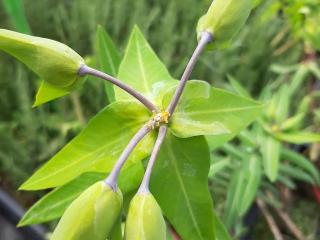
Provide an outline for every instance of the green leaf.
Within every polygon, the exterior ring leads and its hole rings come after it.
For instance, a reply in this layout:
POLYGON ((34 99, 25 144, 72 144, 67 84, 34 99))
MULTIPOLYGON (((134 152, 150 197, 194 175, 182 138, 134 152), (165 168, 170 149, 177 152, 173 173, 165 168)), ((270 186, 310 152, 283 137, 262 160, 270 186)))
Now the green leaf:
POLYGON ((279 169, 280 171, 280 175, 287 176, 291 178, 292 179, 296 179, 314 185, 315 183, 314 179, 307 173, 301 169, 297 167, 294 167, 289 165, 281 164, 279 169))
POLYGON ((222 222, 219 218, 215 212, 214 214, 214 218, 215 226, 214 224, 216 235, 216 236, 215 240, 232 240, 232 239, 223 223, 222 222))
POLYGON ((287 119, 283 122, 281 124, 281 130, 289 130, 298 128, 301 124, 306 116, 306 113, 298 113, 298 114, 287 119))
POLYGON ((318 169, 316 167, 310 160, 306 158, 302 155, 296 152, 286 148, 282 148, 281 151, 281 157, 283 160, 288 161, 293 164, 311 174, 317 183, 320 185, 320 173, 318 169))
MULTIPOLYGON (((55 189, 43 197, 35 204, 29 209, 20 222, 18 226, 24 226, 41 223, 47 222, 61 217, 66 209, 71 203, 75 199, 86 189, 93 184, 98 181, 102 180, 106 177, 106 173, 99 173, 85 173, 68 183, 62 186, 55 189)), ((144 173, 144 169, 141 162, 133 165, 122 171, 119 177, 119 186, 121 190, 124 195, 136 189, 139 185, 144 173)))
POLYGON ((209 174, 209 178, 212 178, 216 176, 217 174, 218 173, 223 170, 227 167, 231 165, 231 159, 229 158, 224 158, 224 159, 214 162, 210 167, 209 174))
MULTIPOLYGON (((96 37, 96 49, 100 70, 112 76, 117 76, 119 67, 121 61, 121 57, 120 54, 111 38, 104 29, 100 26, 98 26, 96 37)), ((107 96, 110 103, 115 101, 115 94, 114 89, 112 84, 108 82, 106 82, 106 86, 105 84, 107 96)))
POLYGON ((287 119, 289 111, 289 106, 290 96, 288 93, 288 88, 289 88, 288 84, 284 84, 280 87, 279 91, 276 96, 276 107, 275 118, 277 122, 278 123, 280 124, 287 119))
MULTIPOLYGON (((84 172, 92 171, 103 172, 107 172, 111 169, 123 150, 130 140, 138 130, 150 117, 149 112, 140 104, 133 102, 115 102, 104 109, 93 118, 85 129, 33 175, 22 185, 20 189, 27 190, 34 190, 50 188, 62 185, 78 176, 84 172)), ((130 156, 128 163, 136 162, 143 159, 149 155, 152 149, 154 141, 154 135, 149 133, 138 145, 130 156)))
MULTIPOLYGON (((200 135, 208 135, 221 136, 226 135, 230 138, 238 133, 250 124, 261 113, 262 105, 250 99, 234 95, 221 89, 212 88, 209 84, 203 81, 190 81, 186 86, 185 92, 184 92, 176 110, 171 119, 170 128, 177 137, 185 138, 200 135)), ((168 106, 174 93, 173 87, 164 97, 163 102, 163 106, 164 108, 168 106)))
POLYGON ((241 85, 239 81, 238 81, 233 77, 230 75, 228 75, 228 79, 230 83, 233 88, 240 96, 250 98, 250 93, 241 85))
POLYGON ((43 38, 31 36, 4 29, 0 29, 0 50, 2 50, 16 58, 27 66, 33 71, 38 74, 40 78, 54 86, 65 89, 70 90, 75 83, 81 79, 78 73, 79 70, 84 61, 77 53, 67 46, 59 42, 43 38))
POLYGON ((161 148, 160 153, 153 172, 151 182, 151 191, 160 205, 163 211, 165 216, 183 240, 214 240, 215 236, 213 227, 214 221, 212 201, 208 187, 208 175, 210 160, 210 156, 208 147, 204 137, 202 136, 190 138, 182 139, 177 138, 169 131, 161 148))
POLYGON ((261 144, 261 148, 263 159, 264 172, 266 174, 270 181, 274 182, 277 179, 279 167, 280 152, 281 148, 281 144, 279 141, 268 135, 263 138, 263 142, 261 144))
POLYGON ((251 205, 255 198, 260 184, 261 178, 261 164, 260 160, 257 156, 253 155, 250 157, 246 156, 243 160, 242 158, 243 163, 242 167, 234 172, 230 184, 228 188, 227 201, 225 208, 225 221, 228 227, 230 227, 236 222, 237 218, 243 216, 251 205))
POLYGON ((3 3, 6 11, 9 15, 14 26, 15 26, 16 30, 22 33, 29 34, 31 34, 30 26, 29 25, 26 16, 25 16, 23 4, 21 0, 4 0, 3 3))
POLYGON ((311 143, 320 142, 320 134, 307 132, 290 132, 292 133, 277 132, 272 134, 279 140, 291 143, 300 144, 307 143, 311 143))
POLYGON ((36 96, 35 101, 33 105, 33 107, 36 107, 41 105, 45 103, 55 99, 66 95, 70 93, 70 91, 62 88, 60 88, 53 86, 46 82, 42 80, 36 96))
MULTIPOLYGON (((120 80, 128 84, 145 96, 151 101, 160 105, 163 93, 165 91, 171 86, 176 83, 172 78, 164 65, 159 59, 143 36, 138 27, 135 27, 132 33, 123 59, 120 65, 118 77, 120 80)), ((115 89, 116 99, 121 100, 128 99, 132 100, 132 97, 120 89, 115 89)))

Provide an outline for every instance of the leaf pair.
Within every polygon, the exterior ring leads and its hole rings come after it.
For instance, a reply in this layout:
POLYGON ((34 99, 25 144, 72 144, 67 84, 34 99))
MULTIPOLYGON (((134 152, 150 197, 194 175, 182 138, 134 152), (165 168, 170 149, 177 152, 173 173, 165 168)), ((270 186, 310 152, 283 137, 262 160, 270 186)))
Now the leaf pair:
MULTIPOLYGON (((219 145, 233 137, 257 117, 261 111, 262 105, 247 98, 234 95, 223 90, 213 88, 208 84, 202 81, 192 81, 186 85, 186 90, 169 125, 169 133, 165 140, 154 170, 151 183, 152 192, 159 203, 167 219, 184 239, 214 239, 214 232, 212 227, 214 223, 214 212, 211 198, 207 184, 210 157, 208 147, 203 135, 211 135, 218 139, 219 145), (179 204, 172 204, 173 201, 179 201, 179 204), (174 196, 179 198, 170 199, 174 196)), ((101 172, 109 172, 122 151, 137 130, 150 119, 151 115, 140 103, 117 87, 114 91, 115 101, 100 112, 90 121, 85 129, 23 184, 21 189, 28 190, 44 189, 61 186, 71 181, 83 173, 90 171, 101 172)), ((163 64, 158 58, 136 26, 131 36, 118 72, 118 78, 143 94, 161 109, 166 109, 178 82, 172 78, 163 64)), ((150 134, 140 143, 131 155, 125 169, 135 165, 150 155, 155 140, 154 134, 150 134)), ((28 212, 29 216, 36 216, 40 209, 35 207, 28 212)), ((48 220, 39 217, 37 222, 48 220)), ((48 201, 42 208, 53 203, 48 201)), ((58 211, 54 218, 62 213, 58 211)))

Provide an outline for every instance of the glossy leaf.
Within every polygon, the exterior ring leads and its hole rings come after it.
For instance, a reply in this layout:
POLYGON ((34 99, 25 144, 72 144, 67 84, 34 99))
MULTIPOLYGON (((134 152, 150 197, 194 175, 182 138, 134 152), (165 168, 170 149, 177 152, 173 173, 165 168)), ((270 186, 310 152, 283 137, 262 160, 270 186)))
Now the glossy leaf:
POLYGON ((55 99, 69 94, 70 92, 69 90, 53 86, 48 83, 42 80, 40 86, 36 95, 35 102, 34 101, 33 107, 36 107, 41 105, 45 103, 55 99))
MULTIPOLYGON (((22 185, 20 189, 27 190, 33 190, 50 188, 62 185, 78 176, 84 172, 92 171, 103 172, 108 172, 113 166, 115 162, 123 150, 130 140, 138 130, 149 118, 149 112, 140 104, 133 102, 115 102, 104 109, 93 118, 85 129, 59 152, 35 173, 22 185)), ((143 159, 148 156, 151 151, 154 141, 153 135, 150 134, 142 140, 131 155, 128 162, 135 162, 143 159)))
POLYGON ((84 60, 77 53, 67 46, 59 42, 53 40, 31 36, 4 29, 0 29, 0 50, 4 51, 21 61, 37 74, 38 74, 40 78, 57 87, 71 89, 71 86, 77 82, 80 78, 78 74, 81 65, 84 64, 84 60))
MULTIPOLYGON (((185 90, 176 110, 171 119, 170 128, 177 137, 185 138, 199 135, 234 136, 250 124, 261 113, 262 105, 250 99, 234 95, 221 89, 212 88, 209 84, 203 81, 190 81, 187 85, 185 90)), ((164 96, 163 103, 163 108, 167 107, 170 102, 171 98, 174 93, 174 88, 164 96)))
POLYGON ((180 139, 176 137, 169 131, 167 136, 161 148, 160 153, 152 174, 151 185, 151 190, 161 207, 165 216, 183 240, 214 240, 215 236, 213 227, 214 221, 212 201, 208 187, 208 175, 210 160, 209 150, 205 140, 202 136, 184 139, 180 139))
MULTIPOLYGON (((112 76, 117 76, 119 67, 121 60, 121 56, 114 43, 110 37, 104 29, 100 26, 98 26, 96 37, 96 48, 99 66, 100 66, 100 70, 112 76)), ((115 94, 114 89, 112 84, 108 82, 106 82, 106 91, 108 99, 110 103, 115 101, 115 94)))
MULTIPOLYGON (((157 56, 143 36, 138 27, 135 27, 130 37, 128 45, 123 59, 120 65, 118 77, 121 81, 125 82, 144 95, 150 100, 158 104, 161 102, 163 92, 167 90, 167 88, 175 83, 164 65, 157 56)), ((116 97, 117 100, 129 99, 133 99, 130 95, 119 89, 115 89, 116 97)))
MULTIPOLYGON (((84 173, 72 181, 62 186, 57 188, 43 197, 27 211, 22 220, 20 221, 19 226, 24 226, 28 225, 41 223, 50 221, 61 217, 65 210, 71 203, 75 199, 86 189, 90 186, 96 182, 104 179, 107 174, 103 173, 84 173)), ((121 172, 119 179, 119 186, 124 195, 138 188, 139 185, 144 173, 144 169, 141 162, 133 165, 121 172)))
POLYGON ((307 132, 296 132, 284 133, 280 132, 278 133, 274 133, 274 136, 278 139, 286 142, 298 144, 309 143, 320 142, 320 134, 307 132))
POLYGON ((277 179, 279 167, 281 144, 278 140, 275 139, 271 136, 264 136, 262 144, 261 142, 262 150, 261 148, 263 159, 263 161, 264 171, 270 181, 274 182, 277 179))

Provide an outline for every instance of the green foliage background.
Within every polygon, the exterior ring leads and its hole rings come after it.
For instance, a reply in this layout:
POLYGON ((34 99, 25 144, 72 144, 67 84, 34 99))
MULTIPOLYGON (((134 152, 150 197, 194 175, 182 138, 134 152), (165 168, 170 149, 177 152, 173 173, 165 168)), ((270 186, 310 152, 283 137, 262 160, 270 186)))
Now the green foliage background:
MULTIPOLYGON (((211 0, 180 0, 174 1, 152 0, 91 0, 89 4, 87 0, 23 0, 27 20, 34 35, 58 40, 68 45, 87 58, 89 62, 94 63, 94 59, 90 56, 94 51, 95 34, 98 24, 104 27, 122 51, 127 43, 129 34, 135 24, 139 25, 150 43, 175 78, 179 77, 196 43, 195 30, 198 18, 204 14, 211 0)), ((80 91, 39 108, 32 109, 31 105, 39 82, 35 75, 7 55, 0 52, 0 185, 13 193, 18 186, 39 166, 47 160, 82 129, 87 120, 107 104, 103 81, 87 81, 80 91)), ((297 64, 316 53, 319 43, 310 34, 310 22, 307 27, 301 15, 296 14, 296 9, 301 6, 298 0, 292 1, 292 8, 285 7, 288 1, 272 0, 261 0, 251 16, 248 23, 237 36, 228 49, 204 54, 192 75, 207 81, 216 86, 224 86, 229 75, 233 76, 245 86, 254 97, 259 96, 263 88, 277 79, 280 75, 271 69, 276 65, 292 65, 297 64)), ((0 28, 15 29, 15 26, 1 1, 0 6, 0 28)), ((306 84, 301 90, 301 95, 307 94, 306 84)), ((308 0, 305 4, 313 5, 318 0, 308 0)), ((26 207, 30 204, 22 200, 26 207)), ((320 10, 313 9, 318 15, 320 10)), ((24 26, 27 32, 28 27, 24 26)))

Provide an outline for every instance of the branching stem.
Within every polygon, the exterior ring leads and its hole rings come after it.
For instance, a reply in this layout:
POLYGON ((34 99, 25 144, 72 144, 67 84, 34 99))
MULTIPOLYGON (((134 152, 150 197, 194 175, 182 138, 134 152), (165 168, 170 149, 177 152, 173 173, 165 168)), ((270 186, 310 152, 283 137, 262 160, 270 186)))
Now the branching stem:
MULTIPOLYGON (((208 32, 203 32, 200 40, 184 72, 174 95, 167 110, 168 116, 172 115, 180 99, 186 84, 200 55, 208 43, 213 40, 212 34, 208 32)), ((141 128, 131 140, 116 163, 110 174, 105 181, 112 189, 117 190, 117 181, 120 170, 137 144, 151 131, 150 122, 141 128)), ((152 103, 135 90, 109 75, 84 65, 79 69, 79 75, 85 75, 87 74, 95 76, 111 82, 124 90, 136 98, 149 109, 158 113, 160 113, 159 109, 152 103)), ((150 158, 144 177, 139 189, 138 194, 149 192, 149 186, 151 173, 167 131, 167 125, 160 125, 159 133, 150 158)))
POLYGON ((172 115, 180 99, 186 84, 200 55, 208 43, 210 43, 213 39, 213 37, 211 33, 207 32, 203 32, 200 40, 197 47, 192 56, 182 76, 178 86, 174 95, 168 107, 167 111, 172 115))
POLYGON ((102 79, 112 83, 113 84, 119 87, 134 97, 144 105, 151 111, 159 112, 159 109, 151 102, 141 94, 132 88, 128 85, 113 77, 105 73, 90 67, 86 65, 82 65, 79 70, 78 74, 81 76, 87 75, 91 75, 102 79))
POLYGON ((149 191, 149 184, 152 171, 153 167, 155 163, 160 150, 162 144, 164 139, 167 132, 167 127, 166 125, 162 125, 161 127, 160 125, 158 136, 153 149, 145 174, 139 189, 138 192, 138 194, 148 193, 149 191))
POLYGON ((105 180, 106 184, 108 184, 115 192, 117 189, 117 182, 119 173, 125 162, 128 158, 130 154, 134 149, 139 142, 148 134, 151 130, 149 126, 146 125, 142 127, 130 141, 129 143, 120 156, 112 170, 108 177, 105 180))

